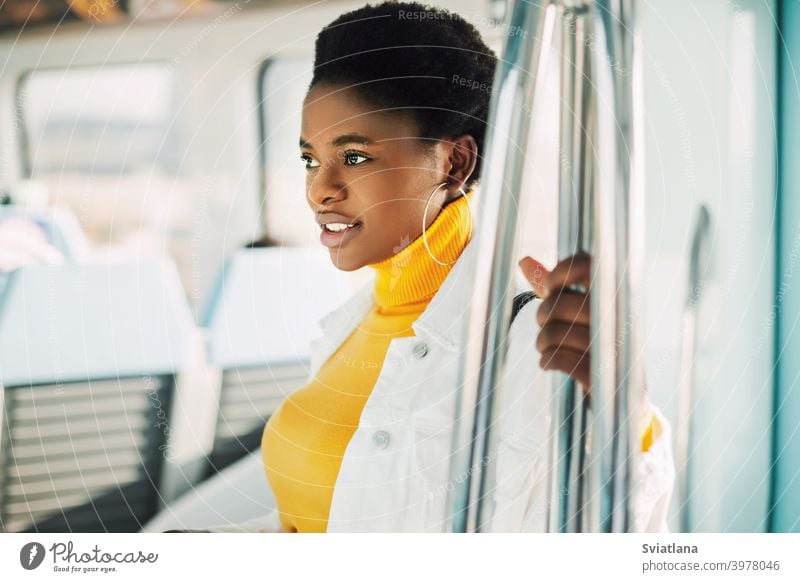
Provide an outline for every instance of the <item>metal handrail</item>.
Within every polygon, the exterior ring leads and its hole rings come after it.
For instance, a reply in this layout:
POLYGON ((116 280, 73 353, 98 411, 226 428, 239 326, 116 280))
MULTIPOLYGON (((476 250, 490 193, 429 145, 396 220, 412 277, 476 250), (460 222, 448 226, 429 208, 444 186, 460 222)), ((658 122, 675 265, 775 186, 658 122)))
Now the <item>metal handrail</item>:
POLYGON ((493 438, 491 431, 496 389, 505 363, 508 328, 512 298, 512 266, 517 219, 525 160, 521 152, 529 134, 535 89, 544 44, 545 21, 553 18, 554 7, 548 2, 526 1, 514 2, 510 19, 510 30, 528 30, 527 35, 509 35, 495 73, 482 174, 481 210, 476 224, 476 250, 474 272, 488 275, 475 280, 470 304, 461 391, 458 396, 450 471, 451 478, 447 501, 452 513, 446 517, 445 529, 457 532, 478 532, 487 527, 484 492, 491 489, 493 477, 488 463, 494 456, 490 454, 493 438))
POLYGON ((644 372, 639 333, 637 306, 642 295, 644 240, 643 160, 641 154, 643 120, 638 42, 635 33, 635 0, 596 0, 595 5, 595 38, 593 68, 598 112, 596 138, 597 163, 595 169, 593 212, 592 324, 595 347, 592 358, 593 446, 590 456, 592 497, 598 501, 592 505, 593 531, 622 532, 633 530, 632 494, 638 423, 630 420, 640 412, 644 393, 644 372))
MULTIPOLYGON (((591 2, 585 1, 563 6, 560 10, 561 83, 560 146, 562 152, 559 179, 559 201, 558 256, 563 259, 590 250, 592 177, 593 155, 590 144, 594 123, 594 108, 590 66, 591 2)), ((549 484, 548 522, 550 532, 582 532, 589 524, 584 523, 586 461, 586 453, 589 446, 589 397, 584 394, 584 389, 566 374, 556 373, 552 377, 553 418, 550 455, 551 477, 549 484)))
POLYGON ((630 531, 637 422, 631 422, 631 415, 639 411, 644 393, 643 358, 635 350, 639 343, 636 308, 643 280, 643 200, 641 158, 641 98, 635 35, 634 0, 599 0, 584 2, 562 0, 561 4, 514 2, 509 26, 531 34, 509 36, 495 75, 483 176, 482 208, 477 223, 473 272, 489 275, 475 281, 470 307, 450 469, 447 529, 458 532, 475 532, 487 529, 486 492, 493 490, 494 404, 505 363, 511 299, 511 271, 524 164, 521 144, 528 143, 535 88, 543 53, 557 10, 569 19, 576 32, 562 35, 565 50, 562 88, 572 111, 562 114, 562 145, 572 163, 561 172, 560 255, 590 248, 593 254, 591 299, 593 348, 591 394, 589 398, 562 375, 554 390, 555 416, 551 433, 549 528, 553 531, 630 531), (565 490, 570 497, 564 501, 558 497, 565 490))

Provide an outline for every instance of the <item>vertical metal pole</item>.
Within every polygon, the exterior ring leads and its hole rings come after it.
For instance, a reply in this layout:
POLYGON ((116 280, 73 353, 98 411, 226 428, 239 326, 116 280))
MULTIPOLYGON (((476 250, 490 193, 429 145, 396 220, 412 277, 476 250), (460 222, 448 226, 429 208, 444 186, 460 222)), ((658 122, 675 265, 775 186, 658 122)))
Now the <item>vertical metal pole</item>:
POLYGON ((446 517, 446 529, 456 532, 477 532, 484 528, 491 512, 484 511, 484 492, 490 490, 491 470, 487 465, 495 457, 490 453, 492 415, 495 392, 505 361, 511 302, 512 263, 525 157, 523 153, 528 140, 534 96, 548 19, 552 27, 554 9, 547 0, 537 1, 521 0, 514 3, 509 24, 511 29, 528 33, 509 35, 495 75, 487 134, 486 154, 482 167, 481 205, 473 244, 478 246, 472 269, 482 277, 476 277, 469 309, 464 365, 461 370, 461 390, 458 397, 450 472, 448 503, 452 513, 446 517))
MULTIPOLYGON (((565 2, 561 10, 561 33, 560 37, 561 59, 560 150, 558 256, 562 259, 590 249, 590 229, 586 219, 591 216, 591 169, 592 165, 591 136, 593 129, 593 114, 589 43, 591 34, 590 1, 580 2, 565 2)), ((549 530, 556 532, 579 532, 585 529, 583 510, 586 503, 584 481, 588 431, 589 399, 579 385, 566 374, 553 374, 553 424, 551 428, 551 464, 549 530)))
POLYGON ((592 363, 593 441, 590 462, 595 479, 591 484, 599 502, 593 509, 592 521, 596 521, 603 532, 622 532, 632 530, 632 482, 639 436, 636 422, 644 393, 643 359, 636 310, 642 296, 644 237, 644 215, 642 179, 642 114, 641 83, 635 32, 634 0, 596 0, 595 36, 593 69, 597 93, 597 117, 594 217, 593 223, 592 324, 594 344, 592 363))
MULTIPOLYGON (((591 406, 571 381, 556 387, 558 414, 554 420, 554 444, 551 448, 552 495, 565 497, 553 505, 548 519, 553 531, 629 531, 632 527, 631 502, 636 422, 631 420, 639 411, 645 383, 636 325, 637 299, 641 297, 644 241, 641 154, 641 94, 634 32, 633 0, 595 0, 593 8, 577 2, 567 5, 565 15, 574 28, 564 38, 569 57, 563 67, 565 104, 571 110, 562 116, 562 146, 570 165, 562 167, 559 252, 563 255, 590 247, 595 257, 592 269, 592 325, 593 341, 591 406)), ((454 437, 447 528, 453 531, 479 531, 485 527, 483 493, 491 488, 491 430, 495 392, 505 363, 511 267, 524 160, 521 146, 527 142, 537 74, 539 69, 545 33, 554 18, 555 6, 519 1, 513 7, 510 25, 533 34, 510 36, 495 77, 484 171, 483 203, 477 229, 475 272, 489 274, 488 278, 476 280, 471 305, 454 437)))

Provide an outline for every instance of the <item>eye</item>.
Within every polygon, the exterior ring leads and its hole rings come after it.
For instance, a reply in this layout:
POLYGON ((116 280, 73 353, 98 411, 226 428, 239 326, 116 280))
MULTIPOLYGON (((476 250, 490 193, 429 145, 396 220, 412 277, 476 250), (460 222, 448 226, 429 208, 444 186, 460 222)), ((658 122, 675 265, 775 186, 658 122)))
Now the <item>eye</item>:
POLYGON ((314 168, 319 167, 319 163, 309 156, 304 154, 299 157, 305 164, 305 168, 310 169, 314 168))
POLYGON ((369 157, 355 151, 347 151, 343 153, 343 158, 345 162, 345 165, 349 165, 353 166, 358 165, 370 159, 369 157))

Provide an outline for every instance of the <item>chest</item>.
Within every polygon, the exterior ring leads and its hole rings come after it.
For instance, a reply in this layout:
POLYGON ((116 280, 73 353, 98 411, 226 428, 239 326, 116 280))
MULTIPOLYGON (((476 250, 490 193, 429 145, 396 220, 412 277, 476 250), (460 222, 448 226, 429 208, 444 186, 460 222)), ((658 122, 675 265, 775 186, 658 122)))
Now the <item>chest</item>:
MULTIPOLYGON (((451 473, 454 422, 463 366, 461 349, 441 340, 441 331, 415 325, 416 336, 393 339, 387 349, 382 368, 343 457, 332 500, 328 531, 443 531, 455 479, 467 477, 451 473)), ((539 462, 547 429, 547 384, 539 374, 535 349, 535 307, 526 307, 521 312, 510 336, 501 397, 498 402, 494 464, 498 479, 490 500, 507 519, 498 521, 500 531, 518 530, 519 506, 530 503, 542 475, 539 462)), ((320 359, 337 348, 321 341, 314 349, 320 359)), ((464 325, 457 317, 451 321, 454 326, 464 325)))

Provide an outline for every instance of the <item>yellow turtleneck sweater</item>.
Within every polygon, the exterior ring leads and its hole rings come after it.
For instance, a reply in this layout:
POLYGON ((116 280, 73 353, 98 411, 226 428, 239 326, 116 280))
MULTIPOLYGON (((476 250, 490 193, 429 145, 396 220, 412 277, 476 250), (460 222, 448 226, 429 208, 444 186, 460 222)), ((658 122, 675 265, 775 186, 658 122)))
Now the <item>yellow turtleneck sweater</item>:
MULTIPOLYGON (((269 420, 262 436, 262 453, 267 477, 276 497, 282 528, 288 532, 322 532, 326 530, 334 486, 345 450, 358 425, 362 410, 378 378, 391 340, 415 335, 411 325, 426 308, 469 240, 472 226, 468 201, 462 196, 445 206, 425 233, 432 256, 448 266, 437 263, 430 255, 421 236, 393 256, 370 266, 376 271, 373 306, 356 329, 321 367, 310 383, 289 396, 269 420)), ((467 198, 472 199, 473 193, 468 191, 467 198)))
MULTIPOLYGON (((411 325, 426 308, 469 240, 472 226, 469 205, 474 193, 468 192, 445 207, 427 230, 426 236, 430 252, 445 266, 434 261, 420 236, 392 257, 370 266, 376 270, 373 306, 356 329, 321 367, 310 383, 289 396, 269 419, 262 437, 262 453, 266 475, 276 498, 282 529, 287 532, 326 532, 334 487, 345 450, 359 423, 360 415, 378 378, 391 340, 415 335, 411 325)), ((652 424, 642 442, 645 451, 652 439, 652 424)))

